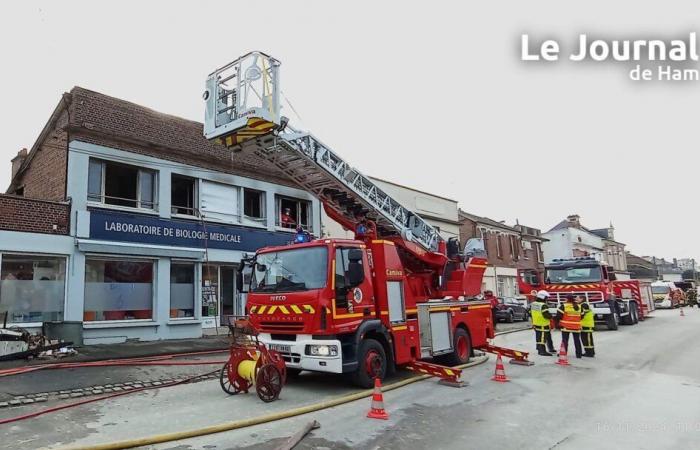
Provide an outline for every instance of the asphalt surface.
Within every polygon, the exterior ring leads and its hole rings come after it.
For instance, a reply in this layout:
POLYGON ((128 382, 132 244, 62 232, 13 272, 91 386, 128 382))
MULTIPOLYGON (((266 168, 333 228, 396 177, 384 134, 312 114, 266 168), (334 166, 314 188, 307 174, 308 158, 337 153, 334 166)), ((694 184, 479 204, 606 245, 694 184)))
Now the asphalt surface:
MULTIPOLYGON (((523 448, 527 449, 632 448, 648 449, 671 448, 696 448, 700 435, 700 362, 700 349, 690 344, 700 339, 700 310, 687 310, 684 318, 675 310, 654 312, 655 317, 633 327, 621 327, 619 331, 596 331, 597 355, 596 359, 572 359, 569 367, 554 365, 555 358, 535 356, 536 366, 526 367, 505 364, 510 383, 493 383, 494 358, 463 373, 470 386, 460 389, 441 386, 432 378, 383 394, 390 417, 388 421, 366 419, 370 401, 365 399, 303 416, 232 431, 149 447, 161 449, 272 449, 313 419, 322 424, 295 448, 364 449, 404 449, 523 448)), ((356 391, 340 377, 308 373, 284 388, 280 400, 269 404, 262 403, 254 394, 226 396, 215 380, 171 388, 158 389, 70 409, 34 419, 0 427, 0 448, 16 449, 87 445, 197 428, 288 409, 356 391)), ((532 351, 535 339, 529 330, 497 336, 494 344, 532 351)), ((0 419, 46 407, 32 406, 0 409, 0 419)))

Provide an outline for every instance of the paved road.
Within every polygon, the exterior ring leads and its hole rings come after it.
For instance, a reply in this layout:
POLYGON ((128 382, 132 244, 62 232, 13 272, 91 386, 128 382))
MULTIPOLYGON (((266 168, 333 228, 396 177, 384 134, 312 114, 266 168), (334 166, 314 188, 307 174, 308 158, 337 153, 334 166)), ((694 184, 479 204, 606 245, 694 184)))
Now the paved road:
MULTIPOLYGON (((571 368, 554 365, 554 358, 535 357, 536 365, 531 367, 505 365, 511 382, 503 384, 492 382, 493 360, 464 372, 471 386, 462 389, 448 388, 427 380, 384 394, 390 421, 366 420, 369 399, 286 420, 204 437, 157 445, 157 449, 271 449, 310 420, 316 419, 323 425, 296 448, 422 449, 505 448, 546 449, 611 448, 695 448, 700 437, 700 351, 694 345, 677 345, 682 342, 697 342, 700 337, 700 310, 686 310, 686 317, 681 318, 677 310, 656 312, 654 318, 634 327, 623 327, 617 332, 601 331, 596 333, 598 357, 594 359, 573 360, 571 368)), ((341 378, 309 374, 284 389, 281 401, 263 405, 254 395, 226 397, 214 381, 138 394, 98 404, 88 405, 1 428, 0 448, 37 448, 70 444, 90 444, 195 428, 286 409, 354 391, 341 378)), ((500 335, 495 344, 532 350, 533 338, 529 331, 500 335)), ((18 414, 19 408, 0 411, 0 417, 18 414)))

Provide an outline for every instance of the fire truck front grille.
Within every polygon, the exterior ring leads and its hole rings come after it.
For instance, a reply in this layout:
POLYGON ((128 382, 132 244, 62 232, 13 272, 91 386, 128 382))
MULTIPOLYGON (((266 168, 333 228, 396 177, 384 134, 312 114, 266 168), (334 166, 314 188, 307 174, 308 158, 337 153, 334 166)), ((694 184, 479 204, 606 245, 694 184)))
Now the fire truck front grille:
POLYGON ((264 321, 259 323, 263 332, 296 332, 303 331, 304 327, 304 322, 292 322, 294 323, 286 322, 264 321))
POLYGON ((550 301, 554 302, 556 301, 557 303, 566 301, 566 295, 572 294, 576 296, 580 296, 586 300, 590 303, 605 301, 602 291, 575 291, 573 292, 550 292, 550 301))

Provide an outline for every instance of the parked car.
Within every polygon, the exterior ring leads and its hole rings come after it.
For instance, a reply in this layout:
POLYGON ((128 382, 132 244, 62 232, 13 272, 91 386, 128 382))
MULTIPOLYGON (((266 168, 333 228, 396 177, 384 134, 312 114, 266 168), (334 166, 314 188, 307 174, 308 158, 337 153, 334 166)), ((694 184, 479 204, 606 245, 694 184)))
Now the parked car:
POLYGON ((524 321, 528 321, 529 312, 528 307, 516 298, 507 297, 505 298, 498 298, 498 304, 496 308, 496 320, 511 323, 517 320, 524 321))

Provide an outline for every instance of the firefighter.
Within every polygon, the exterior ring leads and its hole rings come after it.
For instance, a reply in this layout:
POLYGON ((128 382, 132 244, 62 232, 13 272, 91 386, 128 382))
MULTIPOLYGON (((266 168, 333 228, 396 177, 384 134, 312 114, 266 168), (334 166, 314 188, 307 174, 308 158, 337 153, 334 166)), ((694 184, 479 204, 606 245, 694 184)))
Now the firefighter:
POLYGON ((495 332, 496 329, 497 321, 496 314, 498 303, 498 297, 494 296, 493 291, 487 289, 484 293, 484 300, 489 301, 491 308, 493 328, 495 332))
POLYGON ((554 348, 551 336, 550 321, 552 317, 546 302, 549 297, 549 292, 542 290, 537 293, 534 301, 530 306, 531 317, 536 339, 536 348, 540 356, 551 356, 556 352, 554 348))
POLYGON ((557 316, 559 319, 559 325, 561 329, 562 339, 562 344, 568 353, 569 335, 573 336, 576 358, 582 358, 581 337, 581 324, 582 312, 581 308, 576 301, 573 294, 566 295, 566 302, 560 305, 557 312, 557 316))
POLYGON ((594 346, 593 335, 595 324, 593 311, 589 303, 579 296, 577 299, 581 307, 582 312, 581 327, 581 339, 584 351, 583 356, 588 357, 595 357, 595 350, 594 346))

